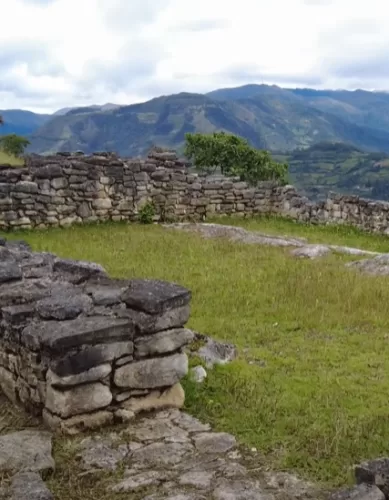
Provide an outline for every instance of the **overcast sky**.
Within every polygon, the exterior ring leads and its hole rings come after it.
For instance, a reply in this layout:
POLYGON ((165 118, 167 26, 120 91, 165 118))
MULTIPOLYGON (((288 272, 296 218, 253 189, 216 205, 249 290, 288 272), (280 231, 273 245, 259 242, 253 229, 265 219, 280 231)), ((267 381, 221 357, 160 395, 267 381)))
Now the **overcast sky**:
POLYGON ((40 112, 51 112, 63 107, 107 103, 128 104, 143 101, 156 96, 184 91, 205 92, 216 88, 237 86, 249 83, 265 83, 299 87, 389 89, 389 6, 385 0, 92 0, 0 0, 0 109, 22 108, 40 112))

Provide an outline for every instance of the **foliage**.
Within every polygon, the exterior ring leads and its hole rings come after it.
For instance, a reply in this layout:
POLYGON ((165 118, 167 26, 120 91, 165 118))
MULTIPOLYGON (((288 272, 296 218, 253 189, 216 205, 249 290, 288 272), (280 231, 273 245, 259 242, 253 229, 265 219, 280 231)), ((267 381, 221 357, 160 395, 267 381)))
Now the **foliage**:
MULTIPOLYGON (((333 255, 318 261, 292 259, 288 249, 238 244, 224 240, 205 240, 194 234, 170 231, 156 225, 149 226, 107 223, 103 224, 41 231, 23 232, 14 236, 25 239, 38 251, 50 251, 64 257, 100 262, 114 278, 150 277, 180 283, 193 291, 189 328, 238 345, 240 360, 208 372, 207 380, 201 385, 192 386, 186 382, 186 410, 211 423, 215 429, 235 433, 240 442, 256 448, 266 457, 257 459, 269 467, 297 472, 313 480, 317 479, 337 485, 347 483, 350 466, 363 460, 387 455, 389 433, 387 405, 389 360, 388 317, 389 288, 387 278, 366 276, 345 268, 344 264, 350 258, 333 255)), ((253 219, 243 220, 225 218, 226 224, 240 224, 262 231, 305 236, 312 242, 323 241, 385 252, 389 252, 389 237, 373 236, 343 227, 308 226, 275 219, 253 219)), ((59 499, 96 498, 97 490, 87 479, 73 472, 74 461, 63 458, 56 444, 55 457, 59 466, 50 484, 59 499)))
POLYGON ((141 207, 139 211, 139 220, 141 224, 150 224, 153 222, 153 218, 155 214, 155 210, 153 204, 149 202, 148 202, 141 207))
POLYGON ((254 185, 263 180, 278 180, 282 182, 286 182, 287 165, 274 162, 269 152, 255 149, 244 138, 222 132, 216 132, 212 134, 186 133, 186 143, 185 154, 190 160, 194 161, 195 166, 202 170, 211 170, 219 169, 222 174, 229 176, 238 176, 242 179, 254 185))
POLYGON ((25 148, 30 144, 29 140, 21 136, 14 134, 8 134, 10 135, 0 136, 0 147, 4 152, 8 154, 16 157, 20 157, 24 152, 25 148))

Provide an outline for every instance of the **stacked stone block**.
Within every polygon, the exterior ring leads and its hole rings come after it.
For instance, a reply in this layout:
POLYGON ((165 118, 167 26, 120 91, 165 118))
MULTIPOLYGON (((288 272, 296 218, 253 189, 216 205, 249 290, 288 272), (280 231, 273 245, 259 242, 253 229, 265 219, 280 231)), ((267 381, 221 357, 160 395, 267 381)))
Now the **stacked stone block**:
POLYGON ((252 216, 257 214, 278 215, 305 222, 320 223, 349 224, 369 231, 385 233, 389 232, 389 203, 362 199, 356 196, 346 196, 330 193, 326 202, 313 203, 297 192, 293 186, 280 186, 272 182, 261 182, 255 188, 235 178, 195 173, 185 161, 179 159, 174 151, 153 150, 145 160, 121 159, 112 153, 97 153, 89 156, 65 153, 45 157, 36 155, 28 156, 25 168, 12 168, 0 165, 0 229, 65 226, 75 223, 102 221, 136 221, 139 217, 139 212, 146 203, 151 203, 155 209, 155 221, 204 220, 207 216, 220 215, 252 216))
POLYGON ((190 291, 178 285, 156 280, 124 280, 110 279, 101 266, 86 262, 65 260, 48 253, 33 253, 25 243, 13 243, 0 240, 0 387, 7 397, 35 415, 42 416, 48 426, 71 432, 130 419, 140 411, 168 407, 181 407, 185 397, 179 380, 188 372, 188 361, 183 348, 193 340, 193 333, 184 327, 190 312, 190 291))

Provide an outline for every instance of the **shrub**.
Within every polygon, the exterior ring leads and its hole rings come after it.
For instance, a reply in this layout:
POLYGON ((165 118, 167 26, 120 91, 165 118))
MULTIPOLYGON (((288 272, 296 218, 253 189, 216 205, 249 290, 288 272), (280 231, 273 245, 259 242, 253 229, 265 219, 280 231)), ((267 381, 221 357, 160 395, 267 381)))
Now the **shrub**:
POLYGON ((216 132, 212 134, 186 134, 186 139, 185 154, 189 160, 194 161, 196 168, 210 172, 219 169, 222 174, 229 176, 237 176, 255 186, 259 181, 268 180, 276 180, 282 183, 286 183, 287 165, 278 163, 273 160, 269 152, 256 149, 250 146, 246 140, 240 137, 222 132, 216 132))
POLYGON ((149 202, 145 204, 144 204, 139 211, 139 220, 141 224, 150 224, 153 222, 153 218, 155 214, 155 210, 153 204, 149 202))
POLYGON ((15 157, 20 157, 24 152, 26 147, 30 144, 29 140, 21 136, 14 134, 8 134, 10 135, 0 136, 0 148, 6 153, 15 157))

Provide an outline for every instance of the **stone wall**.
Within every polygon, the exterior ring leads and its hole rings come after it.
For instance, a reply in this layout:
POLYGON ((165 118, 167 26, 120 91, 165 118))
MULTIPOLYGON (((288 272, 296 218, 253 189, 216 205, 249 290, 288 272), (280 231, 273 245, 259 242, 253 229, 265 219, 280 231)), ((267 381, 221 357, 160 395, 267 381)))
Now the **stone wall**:
POLYGON ((180 285, 154 280, 127 280, 109 279, 101 265, 62 259, 48 253, 33 253, 24 242, 7 242, 1 238, 0 246, 0 389, 11 400, 35 415, 42 416, 47 425, 71 433, 88 428, 129 420, 139 411, 182 406, 185 396, 179 380, 188 372, 188 361, 183 348, 193 340, 194 334, 184 326, 189 317, 191 293, 180 285))
POLYGON ((0 167, 0 229, 63 226, 75 223, 111 220, 138 220, 139 210, 147 201, 154 205, 156 212, 155 221, 182 220, 198 220, 214 214, 233 214, 244 216, 258 214, 281 215, 301 221, 316 223, 346 223, 374 232, 389 232, 389 203, 367 200, 354 196, 331 194, 325 202, 313 203, 298 193, 293 186, 280 187, 273 183, 265 182, 254 188, 236 179, 214 176, 199 175, 191 170, 186 162, 178 159, 175 153, 155 150, 144 160, 127 160, 110 153, 98 153, 91 156, 63 154, 47 157, 34 155, 27 158, 27 166, 23 168, 0 167))

